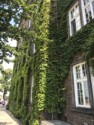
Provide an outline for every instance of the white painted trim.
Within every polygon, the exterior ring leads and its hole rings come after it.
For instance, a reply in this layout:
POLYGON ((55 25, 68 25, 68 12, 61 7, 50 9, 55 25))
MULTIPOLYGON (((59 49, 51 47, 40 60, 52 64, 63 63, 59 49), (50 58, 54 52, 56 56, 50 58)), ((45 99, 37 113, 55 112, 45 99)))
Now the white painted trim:
POLYGON ((86 25, 87 24, 86 19, 85 12, 86 6, 87 8, 90 4, 91 13, 93 19, 94 18, 94 14, 92 6, 92 3, 94 0, 89 0, 89 2, 85 7, 84 4, 83 0, 81 0, 82 13, 83 17, 83 24, 86 25))
POLYGON ((76 24, 76 31, 80 30, 81 28, 81 18, 80 13, 80 9, 79 7, 79 12, 72 20, 71 16, 71 12, 74 8, 75 11, 75 8, 78 4, 78 8, 79 6, 78 0, 69 11, 68 15, 69 17, 69 26, 70 36, 74 35, 73 34, 72 31, 72 27, 71 23, 75 18, 76 24), (77 25, 77 17, 80 16, 80 26, 79 24, 80 28, 78 30, 77 25))
POLYGON ((87 106, 85 103, 85 97, 84 86, 83 82, 86 81, 87 81, 87 77, 84 77, 83 79, 82 69, 82 65, 86 63, 84 62, 77 64, 73 66, 73 70, 74 84, 75 97, 75 101, 76 107, 83 107, 90 108, 90 105, 87 106), (77 82, 81 82, 82 85, 83 95, 84 104, 82 105, 79 104, 78 99, 78 94, 77 90, 78 92, 77 86, 77 82), (76 79, 76 67, 79 66, 80 66, 81 76, 81 78, 80 79, 76 79))
POLYGON ((72 32, 71 21, 71 15, 70 10, 68 16, 69 14, 69 26, 70 32, 70 36, 72 36, 72 32))
POLYGON ((78 6, 78 1, 73 5, 74 6, 70 8, 69 11, 73 10, 73 7, 74 9, 77 4, 78 6))

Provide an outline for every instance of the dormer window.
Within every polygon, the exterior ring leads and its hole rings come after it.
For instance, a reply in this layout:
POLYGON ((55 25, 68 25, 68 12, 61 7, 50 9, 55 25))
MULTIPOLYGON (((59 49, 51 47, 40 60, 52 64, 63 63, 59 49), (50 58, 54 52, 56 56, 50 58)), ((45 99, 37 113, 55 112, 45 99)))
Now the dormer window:
POLYGON ((91 21, 92 19, 93 17, 94 19, 94 0, 81 0, 82 7, 83 17, 83 21, 84 25, 85 25, 91 21))
POLYGON ((81 22, 80 13, 79 6, 78 2, 70 9, 69 14, 69 20, 70 32, 70 36, 71 36, 77 31, 80 29, 81 29, 81 22))

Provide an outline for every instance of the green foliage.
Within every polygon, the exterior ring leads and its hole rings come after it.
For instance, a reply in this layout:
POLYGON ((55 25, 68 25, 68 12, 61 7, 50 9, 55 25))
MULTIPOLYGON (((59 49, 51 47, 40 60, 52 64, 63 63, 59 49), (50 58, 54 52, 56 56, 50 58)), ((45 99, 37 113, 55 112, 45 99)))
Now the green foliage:
POLYGON ((60 0, 56 1, 52 0, 48 0, 42 1, 43 0, 39 0, 35 3, 31 3, 34 10, 34 11, 31 16, 32 24, 32 28, 27 30, 30 32, 27 32, 27 37, 22 36, 24 39, 21 47, 20 50, 21 51, 20 55, 17 55, 14 68, 12 82, 10 98, 9 104, 9 108, 13 113, 15 116, 21 118, 23 122, 23 124, 28 125, 39 125, 42 117, 42 115, 45 111, 52 114, 57 113, 63 113, 63 109, 65 108, 66 102, 66 97, 64 93, 66 89, 65 87, 64 89, 64 81, 66 78, 69 72, 70 66, 75 55, 80 52, 86 53, 86 58, 90 58, 93 54, 94 42, 93 38, 94 34, 93 28, 94 26, 94 21, 93 21, 85 26, 79 31, 72 36, 73 37, 68 38, 67 13, 67 7, 70 1, 71 0, 60 0), (32 102, 30 105, 31 92, 30 94, 31 84, 31 78, 32 74, 34 75, 34 79, 33 96, 32 102), (32 54, 31 50, 31 46, 34 42, 36 46, 36 53, 32 54))
POLYGON ((12 70, 10 69, 6 69, 8 70, 3 70, 3 74, 2 75, 0 74, 1 75, 0 78, 0 90, 3 94, 3 100, 5 100, 9 98, 5 95, 8 94, 10 90, 11 80, 12 74, 12 70))
POLYGON ((3 93, 3 99, 5 99, 5 93, 6 95, 8 91, 10 91, 11 80, 12 74, 12 70, 10 69, 5 69, 7 70, 3 70, 3 71, 0 78, 0 89, 3 93))
POLYGON ((8 1, 6 0, 0 0, 0 63, 3 63, 3 60, 7 62, 11 61, 6 57, 9 56, 11 57, 12 54, 16 54, 16 55, 18 54, 16 50, 16 48, 11 47, 8 45, 7 44, 9 40, 10 37, 13 41, 13 39, 17 41, 18 41, 22 38, 20 37, 26 38, 28 33, 28 38, 30 34, 31 35, 32 34, 28 32, 27 28, 20 24, 22 23, 19 23, 23 20, 26 21, 26 20, 31 18, 31 15, 34 11, 34 9, 36 5, 28 4, 30 2, 27 0, 15 0, 17 1, 13 0, 8 1))

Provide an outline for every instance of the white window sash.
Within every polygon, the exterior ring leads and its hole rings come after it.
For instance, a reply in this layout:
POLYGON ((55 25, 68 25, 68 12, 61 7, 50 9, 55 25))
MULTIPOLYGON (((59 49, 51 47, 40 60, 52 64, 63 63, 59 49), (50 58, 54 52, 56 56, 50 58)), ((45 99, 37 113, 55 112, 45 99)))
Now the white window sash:
POLYGON ((90 6, 91 14, 92 18, 94 18, 94 14, 93 10, 92 3, 94 0, 90 0, 90 1, 85 7, 84 4, 83 0, 81 0, 82 13, 83 17, 83 22, 85 26, 87 23, 86 21, 85 10, 88 6, 90 6))
POLYGON ((80 9, 79 9, 79 13, 77 14, 72 18, 71 17, 71 12, 74 8, 75 11, 75 8, 78 4, 78 9, 79 7, 79 5, 77 1, 69 11, 69 15, 68 13, 69 17, 69 22, 70 32, 70 36, 74 35, 73 34, 71 22, 75 19, 76 23, 76 31, 80 30, 81 29, 81 16, 80 19, 80 25, 78 27, 77 24, 77 17, 80 16, 80 9))
POLYGON ((72 36, 72 31, 71 20, 71 13, 70 10, 68 16, 69 14, 69 26, 70 32, 70 36, 72 36))
POLYGON ((86 21, 85 12, 84 4, 83 0, 81 0, 81 6, 82 10, 83 20, 84 25, 86 25, 86 21))
POLYGON ((76 78, 75 67, 73 67, 73 72, 74 82, 74 86, 75 98, 75 103, 77 107, 78 103, 78 98, 77 100, 78 96, 77 92, 78 94, 77 89, 76 78))
POLYGON ((91 66, 89 67, 90 71, 91 81, 93 94, 93 100, 94 98, 94 77, 92 73, 92 67, 91 66))
POLYGON ((73 67, 73 71, 74 83, 74 87, 75 97, 75 101, 76 107, 83 107, 90 108, 90 105, 86 105, 85 102, 86 101, 85 98, 85 94, 84 85, 84 81, 87 81, 87 77, 84 77, 83 79, 82 66, 82 65, 86 63, 84 62, 79 64, 78 64, 74 66, 73 67), (77 82, 80 82, 82 85, 83 97, 83 101, 84 101, 83 105, 79 104, 78 95, 78 91, 77 82), (76 76, 76 68, 77 66, 81 66, 80 67, 81 78, 77 79, 76 76))

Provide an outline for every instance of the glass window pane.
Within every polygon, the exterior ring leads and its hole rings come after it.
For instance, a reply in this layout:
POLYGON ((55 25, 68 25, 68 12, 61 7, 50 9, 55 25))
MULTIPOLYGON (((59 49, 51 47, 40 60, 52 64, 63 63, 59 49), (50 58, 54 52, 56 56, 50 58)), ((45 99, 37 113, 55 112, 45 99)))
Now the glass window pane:
POLYGON ((29 20, 28 23, 28 28, 32 27, 31 26, 31 20, 29 20))
POLYGON ((76 10, 74 9, 73 15, 75 18, 76 14, 76 10))
POLYGON ((84 81, 84 92, 85 98, 84 96, 85 100, 85 104, 87 105, 90 105, 89 98, 88 86, 87 81, 84 81))
POLYGON ((92 3, 93 14, 94 16, 94 0, 92 3))
POLYGON ((75 12, 74 8, 71 12, 71 18, 73 19, 75 16, 75 12))
POLYGON ((75 8, 76 14, 77 15, 80 13, 79 8, 78 4, 77 6, 76 4, 76 10, 75 8))
POLYGON ((81 78, 81 73, 80 66, 77 66, 76 69, 76 77, 77 79, 81 78))
POLYGON ((77 32, 81 27, 81 23, 80 16, 81 15, 77 16, 76 21, 77 32))
POLYGON ((72 35, 81 28, 81 22, 80 15, 80 11, 78 3, 74 6, 73 5, 73 9, 70 11, 71 21, 71 33, 72 35), (80 19, 75 19, 78 18, 80 19))
POLYGON ((83 77, 86 77, 87 75, 86 68, 86 64, 82 64, 82 71, 83 77))
POLYGON ((90 68, 89 66, 91 78, 92 85, 93 95, 93 100, 94 98, 94 60, 92 60, 94 59, 90 60, 90 68))
POLYGON ((91 10, 90 6, 91 5, 87 6, 85 10, 86 22, 89 23, 92 19, 91 10))
POLYGON ((71 22, 72 29, 72 33, 73 35, 76 31, 76 24, 75 19, 71 22))
POLYGON ((84 2, 84 6, 86 6, 89 2, 89 0, 83 0, 84 2))
POLYGON ((71 19, 73 19, 73 11, 71 11, 71 19))
POLYGON ((81 82, 78 82, 77 84, 78 96, 78 103, 79 105, 83 105, 84 104, 83 97, 83 93, 82 86, 81 82))

